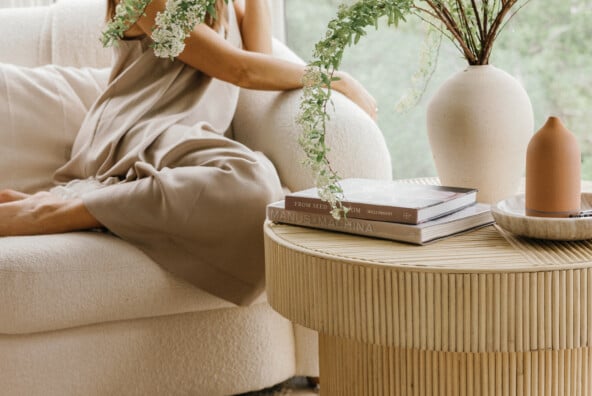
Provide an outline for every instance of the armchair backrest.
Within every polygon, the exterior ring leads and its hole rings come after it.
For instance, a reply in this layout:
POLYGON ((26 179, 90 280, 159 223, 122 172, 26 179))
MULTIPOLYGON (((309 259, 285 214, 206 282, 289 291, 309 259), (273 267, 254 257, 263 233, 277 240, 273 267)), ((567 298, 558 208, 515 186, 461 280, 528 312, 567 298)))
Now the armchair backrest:
POLYGON ((0 62, 17 64, 24 66, 37 66, 47 64, 55 64, 79 67, 85 66, 94 67, 109 67, 111 59, 111 53, 109 49, 103 49, 99 39, 101 30, 103 26, 103 19, 97 16, 105 14, 106 2, 99 0, 61 0, 50 6, 4 9, 0 11, 0 62))

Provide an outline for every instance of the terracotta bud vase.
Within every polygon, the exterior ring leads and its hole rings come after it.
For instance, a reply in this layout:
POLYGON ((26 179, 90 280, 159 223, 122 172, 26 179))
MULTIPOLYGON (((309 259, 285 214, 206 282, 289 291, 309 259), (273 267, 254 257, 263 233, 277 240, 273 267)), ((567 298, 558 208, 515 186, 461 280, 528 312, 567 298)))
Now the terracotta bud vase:
POLYGON ((526 179, 525 212, 527 216, 550 217, 567 217, 571 214, 576 214, 580 211, 581 199, 581 155, 579 145, 576 138, 562 123, 558 117, 550 117, 546 123, 532 138, 527 148, 526 167, 526 179))

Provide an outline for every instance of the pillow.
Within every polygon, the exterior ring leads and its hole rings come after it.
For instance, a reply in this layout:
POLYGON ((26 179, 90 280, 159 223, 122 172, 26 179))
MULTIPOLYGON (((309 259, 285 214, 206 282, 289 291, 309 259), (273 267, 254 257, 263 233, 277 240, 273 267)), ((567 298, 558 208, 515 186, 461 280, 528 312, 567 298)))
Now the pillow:
POLYGON ((69 157, 73 141, 87 111, 105 87, 109 76, 109 69, 80 69, 50 65, 41 67, 31 68, 0 63, 0 189, 9 188, 30 193, 51 187, 53 174, 69 157))

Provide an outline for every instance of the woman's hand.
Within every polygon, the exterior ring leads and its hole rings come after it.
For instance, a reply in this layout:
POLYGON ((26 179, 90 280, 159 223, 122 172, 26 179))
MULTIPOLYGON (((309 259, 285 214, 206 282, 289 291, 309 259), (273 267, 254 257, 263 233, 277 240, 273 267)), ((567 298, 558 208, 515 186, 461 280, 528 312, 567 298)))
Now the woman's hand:
POLYGON ((48 192, 42 192, 30 195, 11 190, 1 190, 0 195, 0 236, 51 234, 102 227, 100 223, 88 212, 81 199, 64 199, 48 192))
POLYGON ((373 120, 377 120, 377 112, 378 110, 376 101, 364 87, 356 80, 347 73, 342 71, 338 71, 333 75, 339 78, 339 80, 332 83, 332 88, 346 96, 366 112, 373 120))

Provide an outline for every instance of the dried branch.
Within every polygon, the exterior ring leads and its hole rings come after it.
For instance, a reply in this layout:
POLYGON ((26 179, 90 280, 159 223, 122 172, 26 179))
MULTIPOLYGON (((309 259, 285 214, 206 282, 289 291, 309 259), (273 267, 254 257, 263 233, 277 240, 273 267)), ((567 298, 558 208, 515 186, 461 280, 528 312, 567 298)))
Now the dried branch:
POLYGON ((498 31, 495 37, 494 36, 494 40, 497 39, 497 38, 502 30, 504 30, 505 26, 509 23, 520 10, 530 2, 530 0, 525 0, 523 4, 518 7, 509 17, 507 17, 505 21, 498 31))
POLYGON ((500 32, 508 22, 523 5, 513 13, 509 13, 520 0, 482 0, 479 4, 478 0, 426 0, 418 0, 425 3, 426 7, 414 7, 420 13, 425 13, 430 17, 440 21, 449 33, 447 35, 461 51, 470 65, 479 65, 488 64, 494 42, 500 32))
POLYGON ((429 15, 433 19, 442 22, 438 17, 438 16, 428 9, 416 6, 411 7, 419 12, 414 13, 416 16, 439 32, 444 36, 448 38, 458 50, 459 50, 462 54, 463 50, 447 28, 443 28, 421 14, 429 15))
POLYGON ((451 14, 450 10, 442 4, 441 0, 424 0, 436 15, 436 18, 440 20, 451 34, 459 45, 465 57, 470 64, 478 64, 478 59, 473 51, 469 46, 463 36, 463 31, 461 30, 451 14))
POLYGON ((517 0, 502 0, 502 5, 500 10, 493 22, 489 31, 487 35, 484 47, 481 61, 485 64, 488 63, 489 59, 493 46, 495 40, 505 18, 509 12, 512 7, 516 4, 517 0))
POLYGON ((477 5, 476 0, 471 0, 471 2, 475 16, 477 25, 479 30, 479 37, 481 45, 483 45, 484 40, 485 36, 485 32, 486 28, 482 24, 481 19, 479 14, 479 10, 477 5))
POLYGON ((479 46, 478 46, 472 33, 471 24, 468 19, 467 16, 464 5, 461 0, 456 0, 460 17, 461 24, 465 25, 464 26, 465 36, 465 40, 467 44, 471 49, 473 53, 479 55, 480 51, 479 46))

